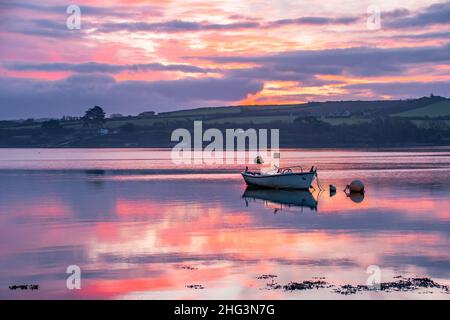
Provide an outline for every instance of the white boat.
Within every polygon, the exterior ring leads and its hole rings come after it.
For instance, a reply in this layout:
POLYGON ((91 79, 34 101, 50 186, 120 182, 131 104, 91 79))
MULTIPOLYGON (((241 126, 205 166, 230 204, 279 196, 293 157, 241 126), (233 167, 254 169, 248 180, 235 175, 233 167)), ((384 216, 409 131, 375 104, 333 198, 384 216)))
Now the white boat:
POLYGON ((313 166, 309 172, 303 172, 303 169, 299 172, 295 172, 291 169, 295 167, 289 167, 287 168, 277 168, 275 172, 271 172, 263 173, 247 171, 241 172, 242 175, 245 181, 248 186, 253 186, 266 188, 283 189, 299 189, 308 190, 311 186, 313 181, 317 174, 316 170, 313 166))

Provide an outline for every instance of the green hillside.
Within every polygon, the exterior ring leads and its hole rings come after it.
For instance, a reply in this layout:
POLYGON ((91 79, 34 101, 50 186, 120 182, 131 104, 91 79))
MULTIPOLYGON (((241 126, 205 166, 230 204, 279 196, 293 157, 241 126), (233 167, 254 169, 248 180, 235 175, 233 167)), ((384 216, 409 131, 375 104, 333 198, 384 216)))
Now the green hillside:
MULTIPOLYGON (((132 116, 110 119, 109 117, 103 127, 111 129, 116 129, 128 124, 132 124, 139 127, 158 126, 176 126, 185 121, 203 120, 205 124, 214 125, 233 124, 237 125, 248 124, 260 124, 281 123, 288 124, 293 123, 296 118, 313 117, 334 126, 366 123, 378 118, 393 117, 410 119, 415 121, 431 119, 442 120, 438 117, 445 117, 450 116, 450 100, 442 97, 432 96, 415 99, 375 101, 339 101, 313 102, 297 104, 254 106, 233 106, 198 108, 194 109, 165 112, 146 117, 132 116)), ((32 130, 41 128, 41 122, 32 121, 14 122, 3 121, 3 125, 0 124, 0 129, 11 130, 32 130)), ((84 130, 82 121, 78 120, 60 122, 63 127, 76 130, 84 130)), ((107 112, 107 106, 103 106, 107 112)))
MULTIPOLYGON (((169 147, 173 145, 171 138, 174 129, 179 128, 193 129, 192 125, 194 120, 202 120, 205 128, 215 128, 223 132, 231 128, 281 129, 280 146, 287 147, 329 147, 344 146, 348 147, 389 146, 450 145, 450 99, 431 95, 415 99, 376 101, 339 101, 313 102, 291 105, 243 106, 229 106, 213 108, 201 108, 168 112, 156 114, 107 118, 104 123, 92 125, 84 123, 82 119, 59 119, 48 120, 30 119, 19 121, 0 121, 0 147, 169 147)), ((109 107, 103 106, 107 113, 109 107)))
POLYGON ((392 116, 396 117, 419 118, 429 117, 430 118, 445 117, 450 116, 450 100, 445 100, 422 107, 394 114, 392 116))

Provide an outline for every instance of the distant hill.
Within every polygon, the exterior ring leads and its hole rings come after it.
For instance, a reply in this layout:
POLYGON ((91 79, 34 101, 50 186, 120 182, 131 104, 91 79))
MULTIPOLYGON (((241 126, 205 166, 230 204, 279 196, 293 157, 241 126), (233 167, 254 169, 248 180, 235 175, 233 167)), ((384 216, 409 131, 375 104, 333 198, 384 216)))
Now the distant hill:
MULTIPOLYGON (((432 95, 416 99, 400 100, 311 102, 300 104, 253 106, 230 106, 202 108, 166 112, 158 114, 148 113, 138 116, 115 116, 106 120, 101 128, 86 128, 80 119, 67 118, 58 121, 59 125, 53 130, 43 128, 43 123, 29 119, 25 121, 0 121, 0 146, 37 147, 45 146, 68 147, 94 147, 103 146, 114 147, 151 146, 166 147, 171 145, 170 137, 173 130, 177 128, 192 129, 193 120, 202 120, 205 128, 211 127, 223 130, 230 128, 281 128, 281 143, 286 146, 340 146, 411 145, 437 144, 446 145, 450 144, 450 99, 432 95)), ((103 106, 107 112, 107 106, 103 106)))
MULTIPOLYGON (((281 122, 291 122, 298 117, 316 117, 326 121, 334 122, 338 119, 352 119, 352 122, 371 119, 377 117, 393 116, 398 117, 428 118, 445 117, 450 115, 450 99, 437 96, 429 96, 416 99, 402 100, 351 101, 341 101, 311 102, 299 104, 269 105, 228 106, 218 107, 208 107, 159 113, 158 115, 147 117, 138 116, 118 117, 107 119, 106 127, 114 128, 130 122, 139 126, 152 125, 156 123, 168 124, 168 122, 176 122, 182 120, 202 120, 208 123, 268 123, 276 121, 281 122)), ((33 127, 40 125, 35 122, 29 121, 21 123, 15 123, 16 127, 33 127)), ((78 120, 61 122, 66 126, 77 127, 82 123, 78 120)), ((4 124, 12 122, 3 121, 4 124)), ((104 107, 107 112, 107 106, 104 107)))
POLYGON ((415 113, 410 113, 416 116, 428 117, 447 116, 450 111, 446 107, 450 103, 450 99, 437 96, 429 96, 416 99, 404 100, 355 101, 342 101, 312 102, 301 104, 273 105, 243 106, 230 106, 210 108, 201 108, 160 113, 158 117, 168 119, 182 117, 186 117, 220 123, 227 122, 241 123, 247 121, 262 123, 273 121, 292 121, 294 117, 303 116, 310 116, 324 118, 372 118, 378 116, 409 116, 409 112, 418 109, 422 109, 415 113))

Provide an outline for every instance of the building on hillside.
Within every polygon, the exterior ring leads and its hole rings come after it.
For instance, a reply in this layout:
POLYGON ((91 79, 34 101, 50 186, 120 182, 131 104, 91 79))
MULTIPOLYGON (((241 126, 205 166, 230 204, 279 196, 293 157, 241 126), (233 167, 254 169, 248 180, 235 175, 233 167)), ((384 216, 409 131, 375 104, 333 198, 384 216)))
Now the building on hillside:
POLYGON ((80 117, 74 116, 64 116, 60 119, 63 121, 76 121, 80 120, 80 117))
POLYGON ((152 111, 146 111, 144 112, 143 112, 139 114, 138 113, 138 117, 152 117, 156 115, 156 112, 152 111))
POLYGON ((99 128, 98 133, 100 135, 108 135, 109 133, 109 129, 105 128, 99 128))
POLYGON ((122 118, 124 117, 124 115, 119 113, 114 113, 110 115, 109 118, 113 119, 122 118))

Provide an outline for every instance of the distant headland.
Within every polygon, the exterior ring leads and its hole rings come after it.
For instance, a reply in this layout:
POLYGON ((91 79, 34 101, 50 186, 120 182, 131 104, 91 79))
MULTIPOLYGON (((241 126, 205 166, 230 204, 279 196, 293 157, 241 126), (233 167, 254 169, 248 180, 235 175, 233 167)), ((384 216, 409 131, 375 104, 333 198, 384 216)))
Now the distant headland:
POLYGON ((204 127, 222 130, 229 128, 280 129, 280 147, 377 147, 450 145, 450 99, 432 95, 415 99, 399 100, 310 102, 301 104, 279 105, 210 107, 159 113, 147 111, 135 116, 128 116, 116 113, 107 115, 107 106, 97 106, 87 109, 84 117, 68 116, 56 119, 0 120, 0 147, 170 147, 175 144, 170 140, 172 131, 178 128, 192 128, 193 121, 202 121, 204 127))

